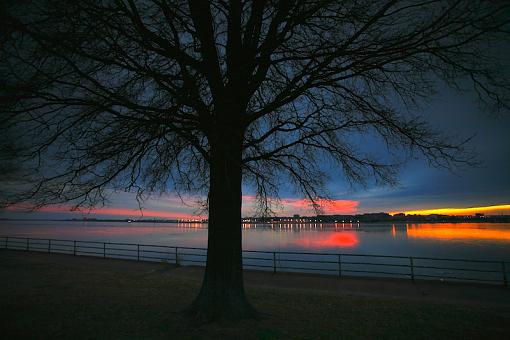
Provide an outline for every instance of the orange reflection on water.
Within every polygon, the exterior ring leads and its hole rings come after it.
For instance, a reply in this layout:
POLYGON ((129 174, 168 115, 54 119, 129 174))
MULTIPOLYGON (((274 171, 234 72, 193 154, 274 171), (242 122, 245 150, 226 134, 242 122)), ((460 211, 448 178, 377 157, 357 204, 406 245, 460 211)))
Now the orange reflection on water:
POLYGON ((450 223, 440 223, 436 224, 419 224, 415 225, 411 224, 406 225, 407 233, 408 237, 445 240, 462 239, 492 240, 495 241, 510 242, 510 229, 506 228, 497 228, 497 226, 491 225, 491 227, 487 229, 487 224, 471 223, 460 223, 456 224, 450 223))
POLYGON ((309 248, 318 249, 325 248, 348 247, 356 247, 359 243, 358 235, 354 232, 350 232, 342 231, 340 232, 335 232, 322 235, 318 235, 312 239, 311 238, 301 239, 296 241, 297 244, 305 248, 309 248))

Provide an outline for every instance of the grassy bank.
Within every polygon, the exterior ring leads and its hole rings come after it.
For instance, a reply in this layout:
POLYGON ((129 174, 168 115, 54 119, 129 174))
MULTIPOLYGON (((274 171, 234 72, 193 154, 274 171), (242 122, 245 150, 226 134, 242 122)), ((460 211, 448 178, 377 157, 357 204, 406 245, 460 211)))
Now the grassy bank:
POLYGON ((181 312, 192 300, 199 287, 199 281, 177 276, 169 265, 17 252, 1 250, 0 255, 0 329, 3 338, 21 337, 30 338, 221 338, 265 339, 294 338, 300 339, 334 338, 510 338, 510 310, 507 305, 492 305, 419 300, 403 296, 399 297, 356 294, 339 294, 317 290, 300 290, 251 286, 247 289, 251 302, 265 315, 261 321, 245 320, 231 327, 219 324, 196 325, 188 321, 181 312))

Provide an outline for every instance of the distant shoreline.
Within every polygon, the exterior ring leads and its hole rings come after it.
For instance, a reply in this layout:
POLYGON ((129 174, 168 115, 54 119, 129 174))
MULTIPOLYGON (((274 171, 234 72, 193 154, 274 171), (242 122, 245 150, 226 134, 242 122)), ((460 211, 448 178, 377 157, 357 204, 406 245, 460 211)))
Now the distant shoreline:
MULTIPOLYGON (((350 225, 366 225, 422 223, 432 224, 449 223, 457 224, 464 223, 468 223, 472 224, 479 223, 510 223, 510 216, 504 215, 493 218, 491 217, 487 217, 483 219, 435 220, 418 219, 412 220, 399 220, 361 221, 351 222, 311 221, 307 222, 285 221, 242 221, 241 224, 260 225, 350 225)), ((128 224, 133 223, 145 223, 168 224, 202 224, 207 225, 209 221, 190 221, 168 220, 145 220, 123 219, 39 219, 31 219, 25 218, 21 219, 17 218, 0 218, 0 223, 13 221, 22 222, 62 222, 85 223, 102 223, 106 222, 115 223, 124 223, 128 224)))

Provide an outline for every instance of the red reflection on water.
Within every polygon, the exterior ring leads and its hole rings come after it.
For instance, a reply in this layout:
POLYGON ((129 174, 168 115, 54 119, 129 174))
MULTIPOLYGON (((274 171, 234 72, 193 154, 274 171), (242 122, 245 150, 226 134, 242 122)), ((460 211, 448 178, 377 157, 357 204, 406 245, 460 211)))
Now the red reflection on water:
POLYGON ((359 241, 357 234, 354 232, 346 232, 342 231, 329 234, 322 235, 318 235, 312 239, 305 239, 297 240, 296 243, 301 246, 305 248, 311 248, 316 249, 325 248, 348 247, 354 247, 358 245, 359 241))

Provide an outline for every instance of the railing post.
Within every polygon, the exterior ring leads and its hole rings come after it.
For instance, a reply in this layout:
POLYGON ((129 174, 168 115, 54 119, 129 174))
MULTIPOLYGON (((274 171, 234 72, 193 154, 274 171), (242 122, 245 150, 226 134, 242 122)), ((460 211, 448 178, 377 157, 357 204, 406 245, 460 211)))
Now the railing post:
POLYGON ((411 279, 413 283, 415 283, 414 268, 414 263, 412 255, 411 257, 409 257, 410 262, 411 274, 411 279))
POLYGON ((73 256, 76 256, 76 240, 74 240, 73 243, 73 256))
POLYGON ((106 258, 106 244, 104 241, 103 246, 103 258, 106 258))
POLYGON ((27 237, 26 242, 26 251, 29 251, 29 246, 30 238, 27 237))
POLYGON ((140 261, 140 246, 141 245, 137 244, 137 261, 140 261))
POLYGON ((503 284, 505 287, 508 286, 508 283, 506 275, 506 271, 505 262, 503 261, 501 262, 502 270, 503 280, 503 284))
POLYGON ((341 254, 338 254, 338 275, 340 279, 342 276, 342 271, 341 258, 341 254))
POLYGON ((52 253, 51 252, 51 239, 48 239, 48 254, 52 253))
POLYGON ((175 262, 176 266, 179 266, 180 265, 179 261, 178 252, 178 247, 175 247, 175 262))
POLYGON ((273 252, 273 274, 276 274, 276 252, 273 252))

